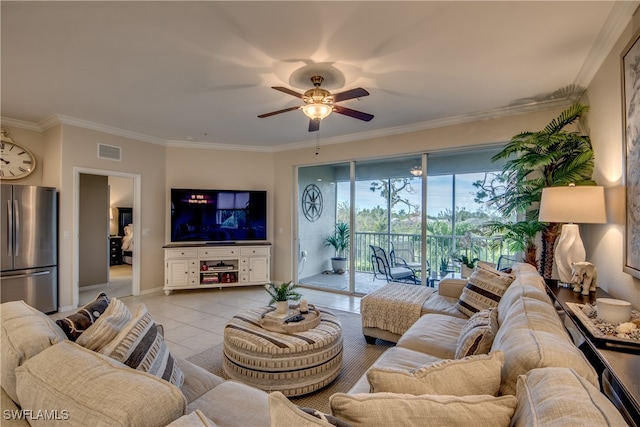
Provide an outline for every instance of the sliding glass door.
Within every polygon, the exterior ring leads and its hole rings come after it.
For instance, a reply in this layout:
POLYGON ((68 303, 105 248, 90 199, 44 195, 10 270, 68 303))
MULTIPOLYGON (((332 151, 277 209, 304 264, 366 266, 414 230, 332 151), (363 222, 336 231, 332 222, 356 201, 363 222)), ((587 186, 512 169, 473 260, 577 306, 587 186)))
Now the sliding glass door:
POLYGON ((498 150, 494 149, 415 155, 393 158, 362 160, 298 168, 297 233, 297 282, 303 285, 346 293, 367 294, 391 281, 433 286, 446 274, 460 273, 461 267, 457 259, 461 254, 495 263, 500 255, 508 252, 500 236, 487 236, 482 229, 484 222, 504 219, 494 210, 488 209, 479 194, 489 175, 499 172, 501 165, 492 163, 491 158, 498 150), (403 267, 400 277, 389 272, 391 267, 403 267))

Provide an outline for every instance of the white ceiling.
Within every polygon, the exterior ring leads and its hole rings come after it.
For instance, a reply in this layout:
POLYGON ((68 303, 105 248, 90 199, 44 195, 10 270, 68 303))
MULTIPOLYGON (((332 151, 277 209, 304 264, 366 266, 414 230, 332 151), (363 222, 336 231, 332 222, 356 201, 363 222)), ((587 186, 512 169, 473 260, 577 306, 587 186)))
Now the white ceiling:
POLYGON ((321 123, 319 137, 326 141, 343 141, 402 132, 548 107, 573 100, 565 95, 552 96, 557 90, 569 87, 586 87, 637 8, 639 1, 514 1, 314 2, 175 1, 161 2, 18 2, 1 1, 1 111, 4 123, 45 128, 55 114, 57 120, 163 143, 192 145, 206 143, 249 149, 274 150, 316 143, 316 133, 308 133, 308 120, 299 110, 261 119, 257 115, 302 104, 300 99, 269 88, 282 85, 301 93, 312 86, 306 79, 319 70, 329 80, 322 86, 334 93, 363 86, 371 95, 339 104, 375 115, 369 123, 334 113, 321 123))

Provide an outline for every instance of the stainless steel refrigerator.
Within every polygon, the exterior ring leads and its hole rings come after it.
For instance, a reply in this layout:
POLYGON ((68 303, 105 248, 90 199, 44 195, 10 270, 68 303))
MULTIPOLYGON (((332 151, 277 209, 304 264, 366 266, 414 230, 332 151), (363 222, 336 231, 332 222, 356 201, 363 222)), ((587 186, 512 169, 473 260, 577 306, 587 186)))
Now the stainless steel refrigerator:
POLYGON ((55 188, 23 185, 12 185, 2 183, 0 193, 0 302, 20 300, 45 313, 56 311, 58 304, 57 243, 57 193, 55 188))

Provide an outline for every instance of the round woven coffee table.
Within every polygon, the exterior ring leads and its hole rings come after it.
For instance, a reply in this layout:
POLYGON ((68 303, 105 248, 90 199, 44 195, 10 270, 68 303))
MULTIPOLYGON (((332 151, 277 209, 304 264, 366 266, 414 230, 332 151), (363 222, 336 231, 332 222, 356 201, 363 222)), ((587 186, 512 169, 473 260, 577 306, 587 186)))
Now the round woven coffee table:
POLYGON ((224 331, 224 352, 223 369, 227 378, 236 380, 266 391, 279 391, 288 396, 297 396, 313 392, 325 386, 335 379, 341 370, 343 345, 341 324, 336 316, 328 310, 320 309, 316 311, 320 318, 320 322, 309 322, 317 325, 307 330, 287 333, 276 332, 263 328, 264 314, 270 309, 262 307, 245 311, 237 314, 227 324, 224 331))

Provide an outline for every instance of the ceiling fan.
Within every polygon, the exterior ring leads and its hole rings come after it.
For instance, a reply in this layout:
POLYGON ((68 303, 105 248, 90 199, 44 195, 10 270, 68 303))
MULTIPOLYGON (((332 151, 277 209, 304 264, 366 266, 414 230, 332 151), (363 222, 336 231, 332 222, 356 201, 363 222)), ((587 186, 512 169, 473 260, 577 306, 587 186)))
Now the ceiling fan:
POLYGON ((314 76, 310 78, 315 88, 307 90, 302 94, 284 87, 271 87, 274 89, 301 99, 305 102, 305 105, 288 108, 260 115, 258 117, 263 118, 290 111, 302 109, 305 115, 310 118, 309 127, 309 132, 319 131, 319 127, 320 121, 334 112, 368 122, 373 119, 373 115, 341 106, 336 103, 355 98, 368 96, 369 92, 362 88, 356 88, 332 95, 329 91, 322 88, 320 86, 324 79, 322 76, 314 76))

